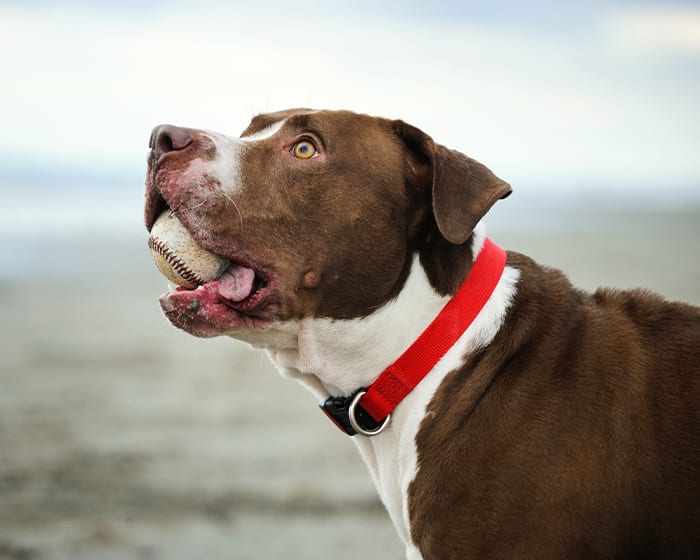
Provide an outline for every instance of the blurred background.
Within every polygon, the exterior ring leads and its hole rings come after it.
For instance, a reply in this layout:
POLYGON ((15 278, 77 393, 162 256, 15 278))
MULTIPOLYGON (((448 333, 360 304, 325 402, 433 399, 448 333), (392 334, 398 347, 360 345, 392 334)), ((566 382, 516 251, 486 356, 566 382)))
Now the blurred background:
POLYGON ((152 126, 166 122, 238 135, 256 113, 291 107, 342 108, 405 120, 425 130, 439 142, 480 160, 513 185, 514 195, 494 207, 486 224, 498 243, 565 270, 578 286, 643 286, 700 305, 700 3, 685 1, 531 1, 465 2, 384 1, 136 2, 0 0, 0 559, 139 559, 400 558, 403 552, 354 446, 328 423, 302 388, 278 378, 262 354, 230 340, 197 340, 173 329, 162 316, 156 299, 166 284, 150 262, 141 215, 147 140, 152 126))

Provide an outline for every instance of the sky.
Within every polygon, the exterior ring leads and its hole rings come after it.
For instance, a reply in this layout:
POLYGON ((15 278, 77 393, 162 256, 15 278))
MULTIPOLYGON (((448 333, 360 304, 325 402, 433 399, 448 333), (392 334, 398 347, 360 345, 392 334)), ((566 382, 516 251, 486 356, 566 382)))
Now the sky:
POLYGON ((129 181, 140 194, 150 128, 162 122, 239 134, 254 114, 291 107, 340 108, 405 120, 429 133, 436 141, 477 158, 518 189, 542 194, 596 192, 612 196, 667 197, 700 201, 700 2, 577 1, 431 2, 408 0, 338 2, 331 0, 230 2, 128 1, 112 2, 0 1, 0 189, 30 176, 36 184, 75 178, 101 183, 129 181))

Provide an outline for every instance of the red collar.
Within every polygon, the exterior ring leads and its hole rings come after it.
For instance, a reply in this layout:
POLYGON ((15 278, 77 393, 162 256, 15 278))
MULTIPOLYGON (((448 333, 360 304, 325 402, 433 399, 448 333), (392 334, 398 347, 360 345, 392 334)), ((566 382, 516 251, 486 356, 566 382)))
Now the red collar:
POLYGON ((434 367, 469 327, 489 299, 502 275, 506 260, 506 252, 487 238, 467 277, 456 293, 427 328, 397 360, 379 375, 376 381, 367 389, 363 388, 348 397, 330 397, 319 406, 341 430, 352 436, 358 433, 369 436, 378 434, 389 422, 391 413, 398 405, 434 367))

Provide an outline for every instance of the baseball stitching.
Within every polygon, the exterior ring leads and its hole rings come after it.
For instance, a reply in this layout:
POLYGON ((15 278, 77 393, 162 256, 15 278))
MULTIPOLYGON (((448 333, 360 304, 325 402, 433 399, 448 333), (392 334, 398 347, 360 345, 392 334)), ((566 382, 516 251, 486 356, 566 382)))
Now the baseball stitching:
POLYGON ((163 257, 178 275, 192 284, 201 285, 205 283, 202 279, 185 264, 169 247, 156 237, 150 236, 149 239, 149 247, 154 250, 163 257))

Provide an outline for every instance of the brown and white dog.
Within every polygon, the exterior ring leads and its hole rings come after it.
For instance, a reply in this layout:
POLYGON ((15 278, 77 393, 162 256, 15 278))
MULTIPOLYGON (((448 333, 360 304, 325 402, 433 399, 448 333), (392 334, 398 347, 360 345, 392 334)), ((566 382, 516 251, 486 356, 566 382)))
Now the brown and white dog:
MULTIPOLYGON (((530 558, 544 559, 700 558, 700 309, 641 291, 598 290, 593 295, 573 288, 561 272, 540 266, 522 254, 508 252, 504 269, 475 320, 398 405, 381 434, 353 437, 411 559, 530 558)), ((191 290, 179 290, 162 295, 161 306, 172 324, 200 338, 227 335, 265 349, 283 374, 301 381, 321 399, 348 396, 369 385, 417 339, 461 286, 486 240, 480 219, 512 189, 480 163, 435 143, 428 135, 405 123, 342 111, 292 110, 257 116, 238 139, 207 131, 161 126, 153 131, 144 211, 148 229, 168 206, 203 247, 236 263, 222 279, 191 290)))

